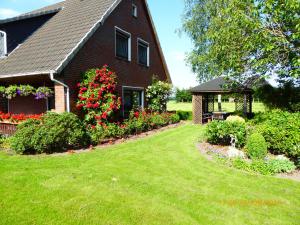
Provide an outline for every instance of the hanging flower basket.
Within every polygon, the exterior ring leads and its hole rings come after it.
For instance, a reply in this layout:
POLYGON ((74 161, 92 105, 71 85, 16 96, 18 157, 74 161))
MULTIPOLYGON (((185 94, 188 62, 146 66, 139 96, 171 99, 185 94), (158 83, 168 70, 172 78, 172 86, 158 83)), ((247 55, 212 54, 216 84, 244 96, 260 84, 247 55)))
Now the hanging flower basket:
POLYGON ((45 99, 50 97, 53 96, 53 92, 50 88, 46 87, 38 87, 40 88, 36 89, 35 95, 35 99, 39 100, 40 99, 45 99))

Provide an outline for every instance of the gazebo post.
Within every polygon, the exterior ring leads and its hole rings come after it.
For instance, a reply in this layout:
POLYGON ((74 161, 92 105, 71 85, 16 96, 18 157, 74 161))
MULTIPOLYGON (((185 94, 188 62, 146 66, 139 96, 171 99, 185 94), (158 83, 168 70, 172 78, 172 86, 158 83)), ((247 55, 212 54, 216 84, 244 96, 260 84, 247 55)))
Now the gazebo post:
POLYGON ((203 96, 200 94, 198 94, 194 93, 193 96, 192 104, 193 106, 193 120, 194 124, 202 124, 203 122, 203 106, 202 108, 203 100, 203 96))
POLYGON ((243 107, 243 112, 246 117, 247 113, 247 95, 245 92, 244 96, 243 107))

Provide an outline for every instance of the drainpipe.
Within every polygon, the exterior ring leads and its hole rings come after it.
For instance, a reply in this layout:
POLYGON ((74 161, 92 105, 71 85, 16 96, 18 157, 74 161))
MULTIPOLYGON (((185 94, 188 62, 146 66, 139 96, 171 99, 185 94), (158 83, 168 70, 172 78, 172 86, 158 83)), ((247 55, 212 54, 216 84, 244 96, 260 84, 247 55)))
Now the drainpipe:
POLYGON ((69 87, 65 84, 60 81, 56 80, 54 77, 54 73, 52 70, 50 73, 50 77, 51 81, 52 81, 65 87, 67 91, 66 102, 67 108, 67 112, 70 112, 70 100, 69 87))

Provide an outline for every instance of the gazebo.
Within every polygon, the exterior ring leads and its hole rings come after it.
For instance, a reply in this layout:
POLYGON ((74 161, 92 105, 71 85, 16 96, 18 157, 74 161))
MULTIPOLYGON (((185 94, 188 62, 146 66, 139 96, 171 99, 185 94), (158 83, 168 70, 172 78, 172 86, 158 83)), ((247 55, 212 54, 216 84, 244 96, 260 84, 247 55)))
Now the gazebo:
POLYGON ((225 119, 230 113, 222 111, 221 100, 221 95, 232 95, 232 98, 235 104, 235 111, 242 113, 248 117, 252 114, 253 90, 249 87, 245 87, 242 85, 235 85, 235 88, 231 88, 230 82, 223 77, 219 77, 195 87, 190 90, 193 96, 193 122, 196 124, 202 124, 214 119, 225 119), (218 97, 218 109, 215 109, 215 101, 218 97))

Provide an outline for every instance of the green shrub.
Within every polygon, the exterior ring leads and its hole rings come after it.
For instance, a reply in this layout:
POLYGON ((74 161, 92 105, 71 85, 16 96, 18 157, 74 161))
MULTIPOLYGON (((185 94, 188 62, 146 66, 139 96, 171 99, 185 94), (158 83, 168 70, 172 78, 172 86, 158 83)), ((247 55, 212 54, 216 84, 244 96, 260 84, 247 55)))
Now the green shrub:
POLYGON ((170 122, 173 124, 179 123, 180 121, 180 116, 177 114, 172 114, 170 117, 170 122))
POLYGON ((263 114, 258 114, 251 123, 256 126, 256 130, 263 135, 267 143, 269 149, 272 153, 279 154, 285 154, 286 156, 296 160, 300 157, 300 113, 292 113, 280 111, 276 110, 277 111, 271 111, 267 113, 263 114))
POLYGON ((148 102, 148 106, 151 111, 156 112, 165 112, 167 108, 167 102, 171 94, 172 90, 172 85, 169 83, 158 80, 154 76, 152 81, 152 85, 148 86, 146 90, 146 98, 148 102))
POLYGON ((246 124, 242 122, 219 121, 218 121, 215 120, 210 123, 206 126, 206 133, 207 141, 212 144, 229 145, 231 140, 231 136, 234 136, 236 139, 236 146, 238 147, 242 147, 245 145, 246 135, 246 124))
POLYGON ((20 154, 29 153, 50 153, 57 152, 65 150, 69 148, 77 148, 85 146, 89 143, 89 138, 85 130, 85 126, 77 116, 71 113, 55 114, 57 113, 47 113, 39 120, 29 120, 19 125, 16 133, 11 139, 11 146, 13 150, 20 154))
POLYGON ((250 164, 250 170, 254 172, 259 173, 263 175, 273 175, 274 173, 272 169, 269 165, 267 161, 261 160, 253 160, 250 164))
POLYGON ((21 154, 25 153, 26 152, 33 152, 34 154, 35 150, 34 147, 32 143, 33 142, 33 138, 32 138, 37 132, 41 121, 30 119, 26 121, 17 126, 17 132, 11 137, 10 142, 11 147, 16 153, 21 154))
POLYGON ((238 122, 245 123, 245 119, 239 116, 229 116, 226 120, 226 121, 233 122, 238 122))
POLYGON ((175 113, 179 116, 180 120, 185 120, 183 121, 188 120, 192 120, 192 112, 188 111, 182 111, 180 110, 175 113))
POLYGON ((229 160, 229 165, 237 169, 243 170, 249 172, 253 172, 258 173, 264 175, 273 175, 279 173, 290 172, 294 171, 296 167, 293 162, 292 162, 288 160, 282 160, 274 159, 267 161, 263 160, 259 160, 247 161, 243 159, 239 158, 237 158, 229 160))
POLYGON ((295 164, 291 161, 287 159, 273 159, 269 161, 268 160, 268 165, 270 169, 271 172, 275 174, 278 173, 288 173, 293 172, 296 168, 295 164))
POLYGON ((103 139, 110 138, 122 138, 126 137, 130 135, 137 134, 168 125, 180 122, 178 114, 163 113, 159 114, 160 113, 133 112, 132 112, 129 118, 122 123, 121 124, 117 123, 110 123, 106 124, 98 125, 89 129, 89 133, 91 138, 92 144, 96 145, 100 143, 103 139))
POLYGON ((104 128, 102 126, 98 125, 96 126, 90 127, 87 132, 88 132, 88 134, 90 138, 91 144, 94 145, 98 145, 105 137, 104 128))
POLYGON ((247 155, 252 159, 264 159, 267 154, 267 144, 264 138, 261 134, 255 133, 251 135, 250 135, 247 141, 246 146, 247 155))

